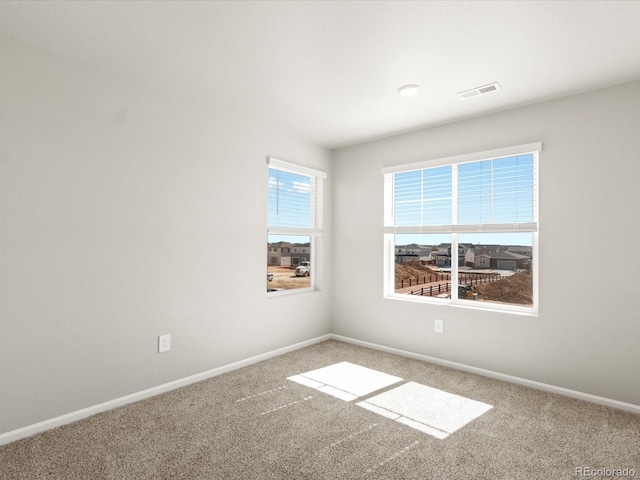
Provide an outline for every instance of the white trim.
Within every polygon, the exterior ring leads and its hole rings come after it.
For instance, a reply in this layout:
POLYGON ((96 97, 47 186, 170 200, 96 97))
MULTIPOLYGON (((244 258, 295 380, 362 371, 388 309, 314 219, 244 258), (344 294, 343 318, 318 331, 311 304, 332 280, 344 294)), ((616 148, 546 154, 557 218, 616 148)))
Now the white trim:
POLYGON ((247 366, 330 339, 331 335, 328 334, 284 347, 216 368, 131 394, 56 417, 34 424, 1 434, 0 435, 0 446, 49 430, 67 424, 72 423, 96 414, 145 399, 226 373, 247 366))
POLYGON ((640 405, 637 405, 594 395, 527 379, 446 360, 372 343, 351 338, 335 334, 329 334, 330 338, 336 340, 368 348, 398 355, 475 374, 541 390, 580 400, 637 414, 640 414, 640 405))
POLYGON ((285 235, 308 236, 317 236, 322 235, 322 229, 316 228, 289 227, 280 227, 277 226, 273 227, 268 227, 267 230, 268 235, 285 235))
MULTIPOLYGON (((458 298, 455 302, 452 298, 443 298, 415 295, 401 294, 391 293, 384 298, 387 300, 398 300, 404 302, 410 302, 437 305, 441 305, 455 309, 460 308, 464 309, 488 311, 497 313, 533 317, 538 317, 540 313, 533 307, 522 307, 515 304, 503 304, 462 299, 458 298)), ((453 289, 452 292, 457 294, 457 289, 453 289)))
POLYGON ((292 295, 307 293, 312 293, 318 291, 312 286, 308 286, 310 287, 305 287, 292 289, 288 289, 275 291, 266 291, 267 298, 270 299, 282 297, 292 295))
POLYGON ((274 167, 294 173, 298 173, 325 179, 327 178, 327 173, 323 171, 318 170, 308 167, 288 162, 272 157, 267 157, 267 164, 274 167))
POLYGON ((385 175, 384 178, 384 225, 385 229, 390 228, 395 228, 394 225, 395 225, 393 204, 394 192, 394 183, 392 175, 385 175))
POLYGON ((551 385, 463 364, 355 339, 335 334, 328 334, 219 367, 197 374, 170 382, 122 397, 14 430, 0 434, 0 446, 67 424, 72 423, 96 414, 145 399, 201 381, 293 351, 331 339, 427 362, 475 374, 533 388, 633 413, 640 414, 640 405, 636 405, 551 385))
POLYGON ((383 298, 387 298, 394 293, 395 287, 395 252, 394 235, 385 234, 383 237, 384 248, 383 255, 383 298), (394 278, 394 282, 393 283, 389 281, 390 278, 394 278), (394 254, 390 256, 389 252, 394 252, 394 254))
POLYGON ((421 161, 417 162, 386 167, 381 170, 383 175, 401 172, 416 170, 444 165, 457 164, 467 162, 489 159, 493 159, 542 151, 542 142, 534 142, 526 144, 506 147, 480 152, 470 153, 442 158, 421 161))
POLYGON ((518 232, 536 232, 538 228, 538 222, 524 222, 522 223, 505 223, 483 224, 462 224, 440 225, 410 226, 384 226, 384 233, 395 233, 400 234, 405 233, 409 234, 426 233, 434 233, 438 234, 443 233, 496 233, 505 232, 509 233, 518 232))

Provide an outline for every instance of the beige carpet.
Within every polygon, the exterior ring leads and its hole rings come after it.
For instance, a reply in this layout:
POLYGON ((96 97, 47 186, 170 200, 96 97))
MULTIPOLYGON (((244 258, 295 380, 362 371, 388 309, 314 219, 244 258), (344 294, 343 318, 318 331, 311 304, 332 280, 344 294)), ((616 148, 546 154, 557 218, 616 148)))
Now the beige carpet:
POLYGON ((592 474, 589 478, 607 478, 605 469, 633 469, 640 479, 640 416, 336 341, 327 341, 227 374, 0 447, 0 479, 245 479, 548 479, 581 478, 580 472, 592 474), (387 375, 388 380, 367 390, 367 368, 387 375), (343 361, 358 378, 334 378, 335 372, 343 361), (432 431, 447 438, 440 438, 419 429, 425 422, 432 431), (350 401, 333 395, 345 390, 353 397, 350 401), (458 415, 468 407, 475 412, 470 418, 458 415), (415 394, 433 395, 425 399, 407 397, 415 394))

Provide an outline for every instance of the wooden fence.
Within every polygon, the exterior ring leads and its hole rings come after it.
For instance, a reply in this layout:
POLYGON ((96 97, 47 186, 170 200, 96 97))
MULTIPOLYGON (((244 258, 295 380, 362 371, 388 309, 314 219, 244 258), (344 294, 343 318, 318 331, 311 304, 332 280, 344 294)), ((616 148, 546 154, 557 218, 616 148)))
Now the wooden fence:
MULTIPOLYGON (((423 284, 433 283, 440 281, 451 281, 451 274, 446 274, 433 274, 406 279, 402 279, 396 283, 396 289, 415 286, 423 284)), ((499 273, 459 273, 458 278, 460 284, 471 285, 477 285, 481 284, 492 283, 502 278, 499 273)))
POLYGON ((426 286, 428 287, 422 287, 419 289, 409 292, 410 295, 429 296, 435 296, 441 294, 448 293, 451 289, 451 283, 441 283, 441 284, 426 286))
POLYGON ((396 284, 396 288, 402 288, 414 286, 429 283, 433 283, 438 281, 451 280, 451 274, 432 274, 413 278, 405 279, 401 279, 400 282, 396 284))
MULTIPOLYGON (((469 274, 461 273, 458 276, 460 285, 474 286, 477 285, 493 283, 502 279, 503 277, 498 273, 469 274)), ((447 293, 451 290, 451 282, 445 283, 434 284, 427 286, 408 292, 410 295, 429 296, 435 296, 440 294, 447 293)))

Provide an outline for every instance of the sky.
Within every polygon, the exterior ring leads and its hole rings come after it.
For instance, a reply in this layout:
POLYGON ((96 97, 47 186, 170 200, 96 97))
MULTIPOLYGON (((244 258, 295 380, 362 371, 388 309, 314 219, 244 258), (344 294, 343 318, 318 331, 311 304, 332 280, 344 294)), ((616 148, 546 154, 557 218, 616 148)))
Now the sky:
POLYGON ((268 243, 284 242, 295 243, 310 243, 310 236, 303 236, 281 235, 268 235, 268 243))
MULTIPOLYGON (((291 172, 273 167, 269 167, 268 204, 268 227, 292 227, 311 228, 311 223, 310 207, 311 203, 311 178, 306 175, 291 172)), ((310 235, 279 235, 269 234, 268 243, 282 242, 299 243, 310 243, 310 235)))
MULTIPOLYGON (((534 221, 534 154, 526 154, 394 173, 393 196, 394 207, 393 216, 393 226, 400 227, 500 224, 510 224, 534 221)), ((471 233, 459 234, 459 243, 515 245, 532 245, 533 237, 532 233, 471 233)), ((434 245, 451 242, 451 234, 405 234, 396 236, 395 245, 415 244, 434 245)))
POLYGON ((311 178, 308 176, 270 167, 269 172, 268 197, 268 226, 312 228, 310 212, 311 198, 311 178))

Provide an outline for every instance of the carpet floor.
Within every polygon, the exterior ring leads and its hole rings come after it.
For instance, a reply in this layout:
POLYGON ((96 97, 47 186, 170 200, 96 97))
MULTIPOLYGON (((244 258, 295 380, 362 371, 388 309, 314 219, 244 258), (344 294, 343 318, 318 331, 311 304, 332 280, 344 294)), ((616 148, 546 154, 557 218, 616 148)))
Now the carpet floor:
POLYGON ((142 401, 125 406, 0 447, 0 476, 1 480, 70 479, 132 479, 247 480, 260 479, 531 479, 610 478, 625 472, 640 478, 640 416, 625 412, 338 341, 330 340, 142 401))

